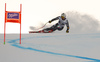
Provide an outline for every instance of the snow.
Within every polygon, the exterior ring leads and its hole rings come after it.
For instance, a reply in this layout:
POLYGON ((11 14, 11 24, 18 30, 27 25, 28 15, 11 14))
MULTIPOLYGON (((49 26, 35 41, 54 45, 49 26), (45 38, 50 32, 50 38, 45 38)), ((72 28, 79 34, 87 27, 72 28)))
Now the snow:
POLYGON ((100 48, 100 41, 99 43, 100 39, 100 33, 96 33, 80 34, 74 34, 70 33, 68 34, 64 32, 57 32, 52 33, 48 33, 46 34, 42 33, 38 34, 40 33, 28 34, 22 34, 22 42, 23 43, 19 44, 19 34, 7 34, 6 37, 6 43, 4 46, 3 41, 3 34, 0 35, 0 62, 100 62, 100 56, 99 54, 100 50, 99 46, 100 48))

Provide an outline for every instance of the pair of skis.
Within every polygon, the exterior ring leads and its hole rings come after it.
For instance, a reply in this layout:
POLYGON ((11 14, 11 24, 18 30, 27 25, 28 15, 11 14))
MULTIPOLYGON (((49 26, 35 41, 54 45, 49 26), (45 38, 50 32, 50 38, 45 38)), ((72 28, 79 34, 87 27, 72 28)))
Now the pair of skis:
POLYGON ((48 31, 44 30, 41 30, 37 31, 29 31, 29 33, 52 33, 54 31, 50 30, 48 31))

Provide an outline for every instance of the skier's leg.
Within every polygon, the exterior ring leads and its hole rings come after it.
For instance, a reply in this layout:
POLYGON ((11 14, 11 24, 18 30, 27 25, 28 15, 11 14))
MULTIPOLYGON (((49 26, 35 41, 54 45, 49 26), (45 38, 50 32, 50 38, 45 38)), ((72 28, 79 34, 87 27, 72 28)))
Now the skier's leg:
POLYGON ((56 30, 57 29, 57 25, 54 25, 49 28, 43 29, 45 31, 51 31, 52 32, 56 30))
POLYGON ((61 31, 64 27, 60 28, 57 28, 57 30, 61 31))
POLYGON ((48 31, 52 29, 51 26, 50 28, 42 29, 48 31))

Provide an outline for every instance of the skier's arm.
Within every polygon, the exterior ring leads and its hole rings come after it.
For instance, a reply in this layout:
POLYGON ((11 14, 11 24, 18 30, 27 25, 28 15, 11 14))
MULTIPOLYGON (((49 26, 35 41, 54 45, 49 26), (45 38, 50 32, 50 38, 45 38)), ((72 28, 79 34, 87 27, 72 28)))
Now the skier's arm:
POLYGON ((50 23, 55 20, 58 20, 59 18, 59 16, 49 21, 49 23, 50 23))
POLYGON ((51 22, 55 20, 58 20, 60 18, 58 17, 57 17, 53 19, 52 18, 51 22))

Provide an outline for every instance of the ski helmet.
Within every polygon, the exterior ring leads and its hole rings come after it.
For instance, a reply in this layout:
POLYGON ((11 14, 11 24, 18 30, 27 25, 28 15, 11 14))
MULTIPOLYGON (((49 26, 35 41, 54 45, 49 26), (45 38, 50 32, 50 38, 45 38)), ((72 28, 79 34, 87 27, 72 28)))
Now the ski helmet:
POLYGON ((62 13, 61 16, 62 17, 66 18, 66 14, 64 13, 62 13))

